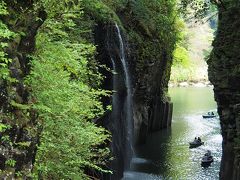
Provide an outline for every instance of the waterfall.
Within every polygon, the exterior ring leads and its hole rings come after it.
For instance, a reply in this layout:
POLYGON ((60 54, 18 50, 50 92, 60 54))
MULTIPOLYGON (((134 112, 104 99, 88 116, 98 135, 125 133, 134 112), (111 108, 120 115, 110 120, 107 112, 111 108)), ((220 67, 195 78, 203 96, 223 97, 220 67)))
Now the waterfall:
POLYGON ((111 127, 113 143, 112 147, 118 161, 124 163, 120 167, 124 170, 129 167, 133 151, 132 145, 133 139, 133 124, 132 101, 132 97, 131 80, 128 66, 125 51, 125 45, 121 33, 120 29, 116 23, 113 31, 109 31, 107 35, 107 46, 112 66, 113 72, 114 70, 112 81, 112 88, 114 92, 112 98, 112 102, 111 123, 113 124, 111 127))
MULTIPOLYGON (((133 130, 132 107, 132 96, 131 83, 130 78, 128 65, 127 65, 125 52, 124 45, 120 30, 117 24, 115 24, 117 30, 120 46, 120 57, 124 72, 124 76, 125 84, 127 90, 127 94, 124 107, 125 108, 127 127, 127 137, 130 142, 130 146, 132 146, 133 136, 133 130)), ((131 149, 133 148, 131 147, 130 147, 131 149)))
MULTIPOLYGON (((117 74, 115 73, 117 73, 116 64, 113 58, 111 56, 110 58, 112 63, 113 71, 113 89, 112 104, 112 119, 117 117, 119 114, 119 110, 117 109, 119 109, 118 105, 119 99, 116 93, 117 91, 117 81, 118 81, 116 77, 117 74)), ((109 44, 108 45, 109 47, 109 44)))

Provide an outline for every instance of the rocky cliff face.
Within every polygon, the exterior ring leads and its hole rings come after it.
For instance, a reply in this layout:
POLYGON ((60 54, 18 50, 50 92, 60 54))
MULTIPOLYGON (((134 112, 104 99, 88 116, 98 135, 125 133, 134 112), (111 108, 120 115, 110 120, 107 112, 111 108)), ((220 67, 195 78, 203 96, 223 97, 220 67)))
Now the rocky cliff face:
MULTIPOLYGON (((85 17, 97 24, 92 30, 93 36, 88 33, 89 41, 94 42, 97 46, 98 55, 96 57, 97 61, 114 70, 117 74, 112 73, 103 69, 102 73, 107 76, 102 86, 106 89, 117 90, 110 99, 103 99, 104 105, 117 104, 111 112, 109 112, 101 119, 104 126, 112 132, 112 143, 111 148, 115 159, 111 164, 114 172, 113 179, 120 179, 124 170, 128 168, 131 159, 133 145, 139 143, 143 143, 149 133, 171 126, 172 104, 166 94, 172 60, 171 56, 174 46, 174 41, 166 41, 155 32, 158 32, 157 28, 149 29, 141 21, 136 18, 138 12, 133 13, 136 8, 134 4, 128 5, 114 15, 118 17, 118 29, 112 18, 107 23, 105 18, 96 20, 94 15, 90 13, 85 17), (122 64, 123 50, 128 71, 129 83, 126 83, 126 70, 122 64)), ((18 1, 13 2, 9 1, 7 5, 11 16, 4 17, 4 21, 13 32, 22 32, 16 36, 6 49, 10 59, 14 60, 10 63, 11 77, 17 79, 16 83, 7 84, 8 82, 0 80, 0 101, 1 123, 12 125, 4 133, 0 133, 0 138, 5 137, 6 141, 1 141, 0 146, 0 169, 4 171, 4 176, 13 177, 14 173, 21 171, 27 174, 31 173, 36 151, 36 146, 39 141, 39 134, 41 131, 37 126, 37 113, 18 105, 30 104, 29 91, 23 83, 25 77, 29 74, 30 68, 28 55, 34 52, 35 48, 35 37, 39 28, 47 17, 45 11, 34 12, 32 2, 18 1), (5 162, 10 159, 14 160, 15 165, 10 162, 5 162)), ((169 37, 166 32, 165 36, 169 37)))
POLYGON ((239 50, 240 28, 239 30, 240 22, 240 7, 232 7, 224 6, 219 9, 219 22, 217 34, 216 38, 213 43, 214 48, 211 54, 210 60, 208 61, 209 67, 209 78, 214 86, 215 98, 218 104, 218 111, 220 118, 222 131, 223 141, 223 153, 221 166, 220 179, 233 179, 235 180, 240 179, 240 140, 239 136, 240 128, 240 70, 240 57, 239 50))
POLYGON ((114 173, 113 178, 117 179, 122 176, 122 172, 129 166, 132 152, 132 121, 132 93, 128 91, 126 80, 131 78, 128 72, 127 75, 130 77, 126 77, 126 69, 124 67, 122 62, 125 58, 127 64, 128 64, 127 59, 128 59, 126 43, 122 38, 123 37, 121 33, 119 33, 117 25, 113 24, 104 25, 100 23, 96 26, 94 35, 98 53, 97 59, 101 64, 105 64, 107 67, 111 68, 113 72, 105 71, 107 70, 101 72, 106 76, 103 86, 106 89, 112 90, 114 91, 111 99, 105 99, 105 105, 112 104, 112 111, 107 113, 106 117, 103 118, 103 124, 106 128, 112 132, 112 139, 111 148, 113 155, 116 159, 111 163, 114 173), (121 49, 121 40, 124 47, 125 48, 121 49), (119 39, 119 35, 122 36, 119 39), (124 58, 122 55, 124 52, 124 58))
MULTIPOLYGON (((95 44, 96 42, 98 52, 97 59, 101 64, 106 64, 109 68, 114 69, 115 73, 111 73, 108 71, 103 71, 106 77, 104 84, 104 88, 116 91, 111 99, 105 100, 105 103, 113 105, 113 110, 107 114, 103 121, 103 125, 112 132, 112 143, 111 148, 115 159, 112 163, 112 167, 115 174, 112 176, 116 179, 122 177, 123 170, 127 169, 130 163, 133 144, 144 143, 149 133, 171 126, 172 104, 169 98, 165 95, 167 91, 167 86, 170 74, 171 60, 171 51, 167 50, 162 46, 160 41, 156 41, 154 45, 161 48, 156 52, 160 54, 153 54, 153 57, 147 57, 142 61, 139 53, 142 49, 138 41, 134 41, 129 36, 128 27, 125 20, 123 19, 123 23, 122 36, 125 40, 124 47, 127 62, 130 73, 132 92, 131 97, 132 99, 131 110, 127 112, 123 109, 126 103, 127 89, 124 83, 125 79, 123 66, 121 65, 119 39, 117 32, 116 25, 110 23, 106 24, 98 23, 95 29, 95 44), (126 120, 126 113, 133 113, 131 119, 131 125, 129 130, 128 120, 126 120), (114 84, 114 79, 116 80, 117 84, 114 84), (113 104, 117 103, 117 107, 113 104)), ((144 38, 145 34, 139 34, 144 38)), ((150 38, 146 40, 152 42, 150 38)))
POLYGON ((39 27, 41 26, 46 16, 45 12, 41 11, 34 15, 31 10, 33 8, 31 2, 8 2, 7 4, 9 12, 13 16, 8 16, 4 18, 4 22, 8 25, 9 29, 14 32, 21 32, 25 35, 16 34, 15 38, 10 42, 5 50, 12 61, 9 67, 11 75, 11 77, 17 81, 10 82, 7 80, 0 80, 0 123, 8 124, 8 129, 4 132, 0 132, 1 141, 0 144, 0 168, 4 173, 0 173, 5 177, 13 178, 15 172, 21 171, 29 174, 31 171, 36 151, 36 146, 39 141, 38 136, 39 131, 36 127, 36 112, 25 109, 21 106, 17 106, 20 104, 29 104, 28 94, 29 96, 28 90, 23 83, 24 79, 30 70, 28 54, 29 55, 34 51, 35 45, 35 36, 39 27), (43 21, 37 20, 37 17, 42 19, 43 21))

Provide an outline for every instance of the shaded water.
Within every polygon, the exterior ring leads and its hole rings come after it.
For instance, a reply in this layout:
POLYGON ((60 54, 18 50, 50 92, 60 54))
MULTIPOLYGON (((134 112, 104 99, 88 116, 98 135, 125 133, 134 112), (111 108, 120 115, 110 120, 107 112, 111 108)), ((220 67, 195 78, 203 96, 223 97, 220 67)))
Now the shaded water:
POLYGON ((216 111, 216 104, 214 100, 212 88, 172 88, 170 91, 170 95, 174 104, 172 128, 168 130, 164 130, 160 132, 154 133, 147 138, 147 144, 137 147, 136 151, 137 157, 133 158, 130 171, 125 172, 123 180, 133 179, 142 180, 174 179, 209 180, 219 179, 219 172, 222 147, 221 149, 222 138, 220 134, 220 130, 219 119, 203 119, 201 115, 210 110, 216 111), (201 158, 207 150, 211 150, 214 157, 214 161, 209 168, 201 168, 201 158), (189 149, 188 142, 193 140, 195 136, 200 136, 205 143, 205 145, 193 149, 189 149))

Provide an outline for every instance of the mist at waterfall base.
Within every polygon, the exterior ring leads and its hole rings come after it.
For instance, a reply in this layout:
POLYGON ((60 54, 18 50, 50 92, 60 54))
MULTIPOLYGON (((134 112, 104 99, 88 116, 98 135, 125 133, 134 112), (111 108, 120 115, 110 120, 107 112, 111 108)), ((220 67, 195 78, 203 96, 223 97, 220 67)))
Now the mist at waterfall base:
POLYGON ((170 91, 170 95, 174 104, 172 128, 151 134, 148 138, 146 144, 136 147, 135 151, 136 155, 132 160, 130 171, 125 171, 123 180, 148 180, 171 179, 207 180, 212 180, 219 179, 219 173, 222 150, 222 138, 220 134, 220 124, 218 118, 210 119, 203 119, 201 115, 210 110, 216 111, 216 104, 214 100, 212 88, 172 88, 170 91), (206 168, 201 168, 201 158, 207 150, 211 150, 214 160, 210 167, 206 168), (201 137, 205 144, 197 148, 189 149, 189 142, 193 140, 195 136, 201 137))

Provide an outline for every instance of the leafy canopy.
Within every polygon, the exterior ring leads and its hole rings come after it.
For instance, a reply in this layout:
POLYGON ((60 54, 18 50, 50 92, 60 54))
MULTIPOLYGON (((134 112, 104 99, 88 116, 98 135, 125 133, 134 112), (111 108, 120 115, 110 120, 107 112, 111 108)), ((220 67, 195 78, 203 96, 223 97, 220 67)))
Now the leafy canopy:
MULTIPOLYGON (((95 73, 88 68, 88 58, 93 56, 95 52, 95 47, 91 44, 81 41, 80 34, 76 35, 78 30, 74 21, 77 18, 81 18, 82 12, 78 3, 65 7, 65 3, 61 1, 45 1, 37 6, 44 6, 49 15, 38 33, 36 41, 37 42, 36 51, 32 58, 31 64, 32 68, 31 73, 26 80, 26 82, 31 90, 32 108, 36 110, 39 114, 39 125, 42 129, 40 140, 40 144, 37 151, 35 167, 35 175, 44 179, 85 179, 88 177, 83 173, 86 167, 106 172, 99 166, 105 164, 105 159, 109 152, 108 148, 98 148, 102 145, 110 138, 109 133, 104 129, 95 125, 90 121, 103 113, 102 105, 99 99, 100 96, 107 95, 106 91, 91 88, 89 85, 89 76, 95 73)), ((96 81, 100 80, 99 75, 96 73, 96 81)))

